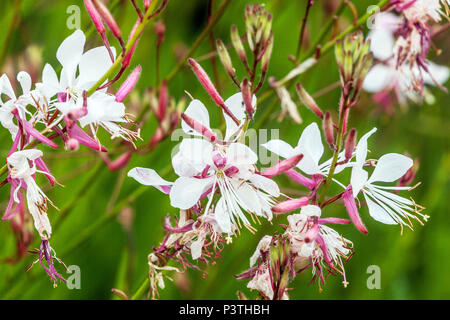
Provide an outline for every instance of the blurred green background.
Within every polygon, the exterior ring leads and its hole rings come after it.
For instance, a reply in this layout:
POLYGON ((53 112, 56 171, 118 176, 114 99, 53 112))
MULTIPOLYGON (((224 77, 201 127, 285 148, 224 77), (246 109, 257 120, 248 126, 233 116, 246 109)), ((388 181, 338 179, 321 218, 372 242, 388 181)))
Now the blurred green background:
MULTIPOLYGON (((329 277, 321 294, 316 285, 307 286, 312 274, 308 271, 296 277, 290 294, 292 299, 450 299, 449 247, 450 243, 449 192, 450 157, 449 148, 449 96, 438 89, 431 88, 437 102, 432 105, 411 105, 405 110, 396 107, 395 114, 388 115, 373 103, 366 93, 352 114, 350 125, 357 128, 359 135, 376 126, 379 130, 370 140, 371 157, 376 158, 387 152, 409 152, 412 157, 421 159, 417 180, 423 183, 411 193, 416 202, 426 207, 426 212, 432 219, 423 227, 415 223, 415 231, 405 230, 401 236, 399 227, 380 224, 370 218, 365 207, 359 211, 369 230, 369 235, 361 235, 353 226, 337 226, 337 230, 354 243, 356 253, 346 266, 349 287, 343 288, 340 277, 329 277), (370 264, 381 267, 381 290, 369 290, 365 284, 369 275, 365 272, 370 264)), ((126 170, 115 172, 102 169, 75 200, 73 209, 52 237, 51 244, 60 258, 68 265, 78 265, 81 269, 81 290, 68 290, 63 283, 54 289, 40 266, 36 265, 30 273, 24 273, 31 260, 30 255, 14 264, 0 263, 0 299, 112 299, 111 288, 117 288, 132 294, 148 273, 147 254, 163 239, 162 220, 166 214, 177 214, 176 210, 170 207, 168 197, 151 187, 130 207, 133 214, 132 228, 128 231, 115 219, 103 226, 81 245, 64 254, 60 255, 96 221, 106 215, 116 182, 125 181, 118 198, 123 199, 139 186, 123 174, 132 167, 141 166, 162 170, 170 163, 170 152, 176 142, 165 141, 150 155, 134 155, 126 170)), ((73 32, 66 27, 67 7, 77 4, 81 10, 81 28, 86 32, 91 25, 82 1, 25 0, 20 1, 1 1, 0 6, 3 18, 0 22, 0 30, 7 30, 14 15, 14 3, 20 3, 17 12, 21 22, 14 27, 6 50, 7 58, 3 68, 13 78, 21 66, 21 56, 30 45, 38 45, 42 51, 42 61, 57 66, 56 50, 63 39, 73 32)), ((237 281, 233 276, 245 270, 257 243, 264 234, 273 233, 284 219, 276 218, 272 227, 266 223, 258 227, 258 233, 253 235, 246 231, 222 252, 223 258, 215 265, 206 266, 208 277, 204 279, 201 272, 191 271, 172 282, 166 280, 166 289, 160 291, 162 299, 236 299, 236 290, 241 290, 250 297, 256 296, 246 288, 246 282, 237 281)), ((171 0, 163 15, 157 18, 166 22, 166 35, 161 54, 161 76, 167 75, 178 61, 178 54, 190 46, 206 24, 208 0, 179 1, 171 0)), ((292 64, 286 57, 296 51, 300 22, 305 10, 305 0, 261 1, 272 14, 275 39, 269 75, 279 79, 292 69, 292 64)), ((52 172, 66 187, 57 186, 46 193, 60 209, 71 202, 95 168, 98 159, 84 147, 76 153, 55 152, 43 147, 45 159, 52 172)), ((142 65, 143 73, 136 90, 138 97, 143 97, 147 87, 155 85, 155 32, 151 23, 140 42, 132 63, 142 65)), ((326 54, 320 63, 299 79, 311 94, 339 80, 333 54, 326 54)), ((305 126, 317 118, 303 106, 298 107, 305 122, 299 126, 287 117, 281 125, 277 120, 280 110, 278 106, 265 123, 266 129, 279 128, 281 138, 294 145, 305 126)), ((243 14, 245 5, 254 2, 233 0, 214 29, 214 35, 228 44, 230 26, 235 23, 242 32, 244 28, 243 14)), ((169 85, 170 94, 178 99, 187 91, 203 101, 211 101, 188 68, 184 68, 169 85)), ((327 9, 340 1, 317 1, 310 13, 309 36, 314 41, 328 17, 327 9)), ((16 242, 8 220, 0 223, 0 260, 14 255, 16 242)), ((128 0, 122 3, 114 12, 126 35, 137 18, 128 0)), ((449 65, 450 47, 448 32, 434 39, 435 45, 443 51, 439 57, 430 56, 433 61, 449 65)), ((334 90, 316 99, 322 109, 336 111, 340 91, 334 90)), ((235 89, 219 62, 221 94, 225 97, 235 93, 235 89)), ((196 58, 212 51, 207 37, 192 56, 196 58)), ((10 135, 1 130, 2 159, 10 148, 10 135)), ((324 215, 345 217, 346 213, 342 206, 330 206, 324 215)), ((143 141, 148 141, 156 125, 153 118, 142 131, 143 141)), ((213 128, 220 124, 219 111, 209 102, 213 128)), ((354 1, 361 16, 375 1, 354 1)), ((340 29, 351 23, 352 14, 347 8, 342 16, 340 29)), ((0 189, 1 208, 5 206, 9 193, 9 185, 0 189)), ((93 32, 87 43, 88 48, 101 44, 100 37, 93 32)), ((280 185, 286 188, 299 188, 286 179, 279 178, 280 185)), ((200 64, 212 75, 211 61, 205 60, 200 64)), ((269 100, 259 106, 258 123, 269 100)), ((54 221, 58 215, 56 209, 49 209, 50 220, 54 221)), ((5 43, 6 32, 0 32, 0 43, 5 43)), ((172 180, 176 177, 172 172, 164 178, 172 180)), ((216 0, 213 5, 216 10, 221 1, 216 0)), ((39 80, 41 66, 34 80, 39 80)), ((233 51, 233 62, 238 60, 233 51)), ((107 146, 112 144, 104 137, 107 146)))

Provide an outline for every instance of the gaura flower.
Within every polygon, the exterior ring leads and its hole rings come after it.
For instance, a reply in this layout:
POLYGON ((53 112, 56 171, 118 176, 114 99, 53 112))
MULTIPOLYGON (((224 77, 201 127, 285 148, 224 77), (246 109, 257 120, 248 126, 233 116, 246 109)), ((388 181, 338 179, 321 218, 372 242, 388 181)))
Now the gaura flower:
MULTIPOLYGON (((90 89, 105 74, 112 64, 107 48, 102 46, 91 49, 83 53, 85 41, 85 35, 81 30, 77 30, 63 41, 57 52, 57 58, 63 67, 59 79, 54 69, 47 63, 44 68, 42 78, 42 83, 37 84, 37 88, 47 97, 52 107, 60 111, 62 115, 59 119, 54 121, 53 126, 65 119, 70 128, 77 119, 82 127, 89 126, 95 138, 97 129, 100 125, 114 137, 120 137, 131 142, 137 138, 139 134, 122 127, 119 123, 128 122, 125 112, 124 104, 116 100, 115 96, 108 94, 105 89, 100 89, 88 97, 83 97, 84 93, 90 89)), ((69 137, 77 139, 81 143, 89 147, 93 147, 91 143, 87 143, 87 136, 79 137, 78 130, 74 132, 68 130, 69 137)), ((115 49, 111 49, 115 57, 115 49)))
MULTIPOLYGON (((217 202, 214 206, 214 216, 222 231, 230 234, 241 222, 251 230, 250 223, 243 212, 248 212, 271 220, 272 216, 271 208, 274 203, 273 198, 279 196, 279 189, 275 182, 257 173, 255 167, 257 160, 257 156, 250 148, 238 142, 233 142, 239 134, 240 128, 238 124, 225 114, 227 126, 225 137, 225 141, 221 141, 187 138, 181 142, 179 152, 172 158, 172 165, 179 178, 173 183, 164 180, 151 169, 139 168, 133 169, 127 174, 143 184, 156 186, 161 190, 169 193, 172 206, 185 210, 192 208, 203 198, 209 197, 204 212, 209 213, 216 191, 220 194, 217 202)), ((187 134, 201 135, 205 128, 209 129, 209 116, 206 108, 199 100, 193 100, 184 113, 201 125, 202 130, 195 130, 186 123, 182 122, 182 127, 187 134)), ((245 120, 245 109, 243 104, 242 95, 238 93, 228 99, 225 103, 238 120, 245 120)))
POLYGON ((413 165, 413 160, 403 155, 395 153, 386 154, 379 158, 370 178, 367 171, 363 168, 366 162, 367 152, 367 139, 377 130, 374 128, 360 139, 356 148, 356 162, 352 169, 350 186, 351 185, 354 198, 361 192, 363 193, 365 200, 367 204, 370 216, 376 220, 385 224, 400 224, 403 230, 403 225, 412 228, 411 218, 416 220, 422 223, 418 216, 420 216, 425 222, 429 217, 420 213, 423 208, 413 201, 386 190, 396 191, 401 190, 407 190, 411 187, 389 186, 381 185, 378 183, 393 182, 401 178, 413 165))
MULTIPOLYGON (((296 167, 306 174, 313 176, 313 180, 303 176, 295 170, 290 170, 286 173, 293 179, 311 189, 317 184, 317 175, 322 176, 327 176, 331 165, 331 159, 328 160, 322 163, 319 162, 324 152, 324 147, 322 142, 321 135, 318 125, 316 123, 312 123, 303 130, 296 147, 294 148, 285 141, 277 139, 271 140, 261 146, 265 147, 268 150, 284 158, 290 158, 301 153, 303 157, 298 163, 296 167), (313 181, 315 178, 316 182, 313 181)), ((335 173, 339 173, 346 168, 346 165, 338 165, 336 168, 335 173)), ((339 162, 343 161, 346 158, 344 152, 339 154, 339 162)), ((340 183, 334 179, 332 180, 338 183, 340 183)))
POLYGON ((32 150, 27 150, 17 151, 7 157, 7 163, 9 170, 9 174, 8 179, 11 186, 11 199, 4 217, 4 219, 10 217, 8 213, 12 207, 12 201, 18 204, 22 202, 23 199, 19 189, 25 190, 28 209, 34 220, 34 224, 42 239, 47 239, 51 237, 52 230, 47 213, 48 202, 52 203, 36 183, 34 177, 37 172, 48 174, 47 172, 41 171, 36 168, 36 161, 43 156, 41 151, 34 149, 32 150))
MULTIPOLYGON (((423 84, 434 86, 436 85, 440 86, 446 82, 450 75, 450 69, 445 66, 441 66, 422 58, 423 63, 418 63, 415 57, 423 55, 423 42, 417 29, 412 28, 406 38, 401 34, 396 40, 394 36, 399 30, 403 26, 401 18, 391 13, 379 13, 376 17, 374 28, 367 37, 371 39, 371 50, 380 63, 374 65, 367 75, 363 83, 363 88, 367 91, 371 93, 393 92, 401 105, 406 105, 408 99, 419 103, 419 97, 418 93, 422 92, 423 84), (399 53, 403 56, 406 54, 412 58, 399 57, 399 53), (400 64, 399 61, 405 61, 400 64)), ((423 93, 426 100, 432 102, 432 96, 426 89, 423 93)))

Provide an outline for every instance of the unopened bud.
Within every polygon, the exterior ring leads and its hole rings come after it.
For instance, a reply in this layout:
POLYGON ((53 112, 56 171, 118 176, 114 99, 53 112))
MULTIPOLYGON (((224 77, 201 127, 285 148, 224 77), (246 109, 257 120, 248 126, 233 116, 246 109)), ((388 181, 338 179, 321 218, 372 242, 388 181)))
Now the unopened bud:
POLYGON ((208 128, 196 120, 188 116, 184 113, 181 113, 181 118, 185 121, 188 126, 208 140, 208 141, 213 142, 217 140, 217 136, 208 128))
POLYGON ((346 138, 345 145, 345 158, 347 161, 351 159, 353 155, 353 153, 356 143, 356 129, 354 128, 352 128, 346 138))
POLYGON ((323 129, 326 141, 330 146, 333 150, 334 148, 334 131, 333 122, 331 117, 331 113, 328 111, 327 111, 323 120, 323 129))
POLYGON ((161 45, 164 40, 165 32, 166 28, 164 22, 160 21, 154 24, 155 31, 157 35, 157 44, 158 46, 161 45))
POLYGON ((115 37, 121 40, 121 31, 113 16, 107 8, 102 2, 98 0, 94 0, 94 3, 98 11, 98 12, 104 21, 115 37))
POLYGON ((318 117, 323 118, 323 113, 321 109, 320 109, 315 101, 306 91, 300 83, 297 83, 296 87, 298 95, 300 99, 305 105, 307 107, 317 115, 318 117))
POLYGON ((269 63, 271 56, 273 48, 273 34, 269 39, 266 50, 265 50, 263 55, 261 59, 262 68, 262 72, 264 73, 267 72, 269 63))
POLYGON ((227 73, 233 78, 235 75, 235 70, 233 67, 231 59, 227 50, 225 46, 221 40, 219 38, 216 43, 217 51, 220 59, 227 73))
POLYGON ((247 60, 245 50, 243 46, 243 44, 239 35, 239 33, 237 28, 234 24, 231 28, 231 36, 232 44, 236 52, 240 58, 240 60, 244 63, 246 63, 247 60))
POLYGON ((150 6, 151 4, 151 0, 144 0, 144 7, 146 11, 150 6))
POLYGON ((252 94, 250 86, 247 78, 244 78, 241 85, 241 90, 244 103, 245 107, 245 109, 250 119, 252 119, 254 110, 253 111, 252 100, 252 94))
POLYGON ((304 206, 308 204, 310 199, 307 197, 302 197, 300 198, 292 199, 284 201, 279 203, 273 207, 272 206, 272 211, 276 213, 284 213, 292 211, 304 206))
POLYGON ((84 3, 87 11, 93 22, 95 27, 100 34, 104 34, 106 30, 102 22, 100 15, 94 5, 92 1, 93 0, 84 0, 84 3))
POLYGON ((266 177, 271 178, 275 176, 286 172, 290 170, 296 166, 302 159, 303 158, 303 154, 298 154, 300 155, 297 155, 281 161, 276 165, 273 167, 269 168, 264 171, 262 175, 266 177))
POLYGON ((229 109, 225 104, 223 99, 220 95, 207 74, 201 66, 193 59, 189 57, 188 61, 201 84, 213 99, 217 105, 221 107, 228 116, 238 125, 240 124, 239 120, 236 117, 229 109))
POLYGON ((79 141, 77 139, 71 138, 66 141, 66 147, 68 150, 75 151, 79 149, 79 141))
POLYGON ((139 64, 130 75, 123 83, 116 93, 116 101, 118 102, 122 102, 130 93, 134 88, 141 74, 142 70, 141 66, 139 64))

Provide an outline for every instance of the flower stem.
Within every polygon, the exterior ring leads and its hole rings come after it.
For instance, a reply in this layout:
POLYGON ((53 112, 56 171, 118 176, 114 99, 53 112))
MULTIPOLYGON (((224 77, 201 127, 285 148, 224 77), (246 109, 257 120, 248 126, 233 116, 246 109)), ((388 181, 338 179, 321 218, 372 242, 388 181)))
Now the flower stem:
POLYGON ((145 279, 141 284, 138 289, 135 293, 131 298, 131 300, 140 300, 148 291, 150 284, 149 280, 150 279, 146 278, 145 279))

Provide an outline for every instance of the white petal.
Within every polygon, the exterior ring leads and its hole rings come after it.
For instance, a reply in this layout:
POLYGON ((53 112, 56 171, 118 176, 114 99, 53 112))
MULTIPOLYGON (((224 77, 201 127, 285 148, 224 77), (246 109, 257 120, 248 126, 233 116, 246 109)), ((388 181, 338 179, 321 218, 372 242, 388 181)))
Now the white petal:
POLYGON ((236 166, 249 165, 255 164, 257 162, 258 158, 255 152, 245 145, 240 143, 232 143, 227 147, 226 152, 227 164, 236 166))
POLYGON ((395 153, 391 153, 382 156, 378 161, 374 171, 368 181, 368 183, 377 181, 386 182, 393 182, 401 177, 411 168, 413 164, 413 160, 403 155, 395 153))
POLYGON ((187 138, 182 140, 180 144, 180 152, 182 156, 188 163, 199 171, 202 171, 206 165, 212 165, 212 157, 213 147, 211 143, 203 139, 195 139, 187 138))
POLYGON ((230 217, 228 213, 224 198, 222 196, 218 201, 215 208, 215 211, 214 215, 217 222, 221 230, 225 233, 231 233, 231 224, 230 217))
POLYGON ((174 170, 175 173, 179 176, 190 176, 190 177, 194 176, 198 174, 202 171, 202 168, 198 169, 194 166, 184 157, 183 156, 181 152, 178 152, 172 159, 172 166, 174 170))
POLYGON ((294 152, 294 148, 283 140, 275 139, 271 140, 266 143, 261 145, 262 146, 268 150, 284 158, 288 158, 292 156, 294 152))
POLYGON ((254 186, 260 189, 274 197, 278 197, 280 194, 280 190, 276 182, 271 179, 268 178, 258 174, 254 174, 250 177, 249 181, 250 180, 254 186))
POLYGON ((77 67, 80 62, 82 56, 85 43, 86 39, 84 33, 78 29, 71 35, 64 40, 59 47, 56 54, 58 61, 62 64, 65 79, 69 82, 75 78, 75 74, 77 67))
POLYGON ((30 75, 26 72, 24 71, 18 72, 17 79, 21 86, 23 94, 26 94, 30 92, 32 84, 32 80, 30 75))
POLYGON ((171 186, 173 183, 165 180, 159 176, 159 175, 155 170, 147 168, 137 167, 132 169, 128 172, 128 177, 134 178, 136 181, 144 185, 150 186, 154 186, 155 187, 161 191, 164 192, 163 188, 160 187, 163 186, 171 186))
POLYGON ((303 159, 299 163, 297 167, 302 170, 306 173, 310 174, 319 173, 318 163, 324 151, 324 149, 321 138, 321 134, 317 124, 316 123, 312 123, 304 129, 299 139, 297 147, 295 149, 295 153, 300 153, 304 155, 303 159))
MULTIPOLYGON (((94 48, 89 50, 82 55, 81 60, 79 66, 79 74, 77 86, 81 89, 87 90, 101 78, 111 66, 112 64, 108 51, 104 46, 94 48)), ((111 48, 114 56, 115 56, 115 49, 111 48)))
POLYGON ((367 204, 370 216, 374 219, 382 223, 387 224, 397 224, 389 214, 388 212, 387 212, 380 206, 373 201, 367 196, 365 194, 365 199, 367 204))
POLYGON ((355 150, 356 156, 356 161, 357 165, 362 166, 364 163, 366 159, 367 155, 367 141, 370 136, 375 132, 378 130, 374 127, 373 129, 360 138, 360 139, 356 147, 356 152, 355 150))
POLYGON ((431 85, 435 85, 435 83, 433 79, 437 81, 441 85, 445 83, 448 79, 450 75, 450 69, 446 66, 438 65, 430 61, 428 61, 428 69, 431 75, 431 76, 427 73, 425 71, 424 76, 424 82, 431 85))
POLYGON ((16 98, 14 91, 12 87, 9 79, 7 75, 5 74, 3 74, 0 78, 0 94, 4 94, 6 95, 10 98, 15 100, 16 98))
POLYGON ((40 84, 40 89, 43 94, 47 97, 50 98, 54 96, 59 90, 59 81, 56 73, 52 66, 48 64, 47 63, 44 67, 42 77, 42 84, 40 84))
MULTIPOLYGON (((192 118, 208 128, 210 128, 210 123, 208 110, 207 109, 201 101, 197 100, 192 100, 187 108, 184 113, 191 118, 192 118)), ((201 134, 195 131, 182 120, 181 126, 185 133, 193 135, 201 136, 201 134)))
POLYGON ((368 92, 373 93, 379 92, 386 88, 388 84, 392 81, 392 79, 395 74, 393 70, 389 67, 382 64, 378 64, 373 66, 367 74, 363 82, 363 86, 364 90, 368 92))
POLYGON ((306 215, 310 217, 314 217, 315 216, 320 217, 321 215, 321 208, 315 205, 307 205, 303 207, 302 207, 300 211, 300 213, 306 215))
MULTIPOLYGON (((241 123, 244 121, 246 116, 245 112, 245 108, 243 100, 241 93, 237 93, 229 97, 225 102, 225 104, 231 112, 241 123)), ((226 124, 226 129, 225 140, 228 141, 238 129, 240 127, 224 112, 223 112, 226 124)), ((252 105, 255 109, 256 105, 256 98, 254 95, 252 98, 252 105)))
POLYGON ((368 173, 361 167, 357 166, 352 169, 351 176, 351 181, 350 183, 352 187, 353 193, 353 195, 355 198, 366 183, 368 178, 368 173))
POLYGON ((190 249, 191 251, 191 256, 193 260, 196 260, 201 257, 203 245, 204 243, 204 239, 199 239, 191 243, 190 249))
POLYGON ((171 189, 170 193, 170 197, 171 205, 174 207, 186 210, 192 207, 196 204, 200 197, 212 183, 212 178, 200 179, 188 177, 179 177, 174 183, 171 189))
POLYGON ((394 38, 392 32, 388 30, 377 29, 370 32, 368 36, 371 40, 370 49, 373 53, 375 58, 379 60, 385 60, 390 58, 394 53, 394 38))

